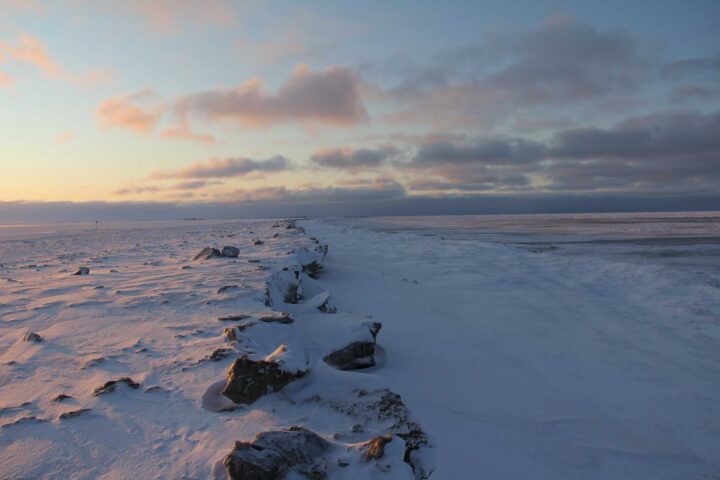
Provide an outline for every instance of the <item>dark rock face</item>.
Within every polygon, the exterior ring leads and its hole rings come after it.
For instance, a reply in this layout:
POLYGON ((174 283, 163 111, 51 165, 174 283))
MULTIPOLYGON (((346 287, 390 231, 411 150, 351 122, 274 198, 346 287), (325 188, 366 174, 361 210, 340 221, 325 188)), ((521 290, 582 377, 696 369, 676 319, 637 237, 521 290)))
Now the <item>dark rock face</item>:
POLYGON ((353 370, 371 367, 376 365, 374 358, 375 342, 352 342, 344 347, 325 356, 323 360, 328 364, 340 370, 353 370))
POLYGON ((306 371, 292 372, 283 370, 279 364, 272 361, 262 360, 254 360, 245 355, 235 360, 228 371, 226 385, 220 393, 234 402, 240 404, 250 404, 254 402, 265 394, 279 391, 292 381, 305 375, 306 371))
POLYGON ((222 257, 222 253, 218 249, 210 247, 206 247, 198 253, 194 258, 194 260, 203 260, 213 258, 217 258, 222 257))
POLYGON ((374 356, 376 341, 376 337, 382 326, 378 321, 365 324, 369 334, 366 339, 361 339, 350 343, 342 348, 332 352, 323 358, 326 363, 341 370, 353 370, 371 367, 376 365, 374 356))
POLYGON ((229 246, 225 246, 222 248, 221 255, 224 257, 233 258, 237 258, 239 255, 240 251, 237 247, 229 246))
POLYGON ((81 267, 73 274, 76 275, 88 275, 90 271, 91 270, 87 267, 81 267))
POLYGON ((267 323, 275 323, 290 324, 294 322, 294 318, 288 313, 284 312, 271 312, 271 313, 259 317, 259 321, 267 323))
POLYGON ((386 444, 392 441, 392 436, 388 435, 383 436, 377 436, 368 441, 366 445, 366 450, 364 456, 364 461, 376 460, 382 458, 384 455, 384 449, 386 444))
POLYGON ((94 396, 98 396, 104 394, 109 393, 114 391, 118 383, 124 383, 133 389, 137 389, 140 385, 132 380, 130 377, 122 377, 117 379, 108 381, 104 384, 96 388, 93 393, 94 396))
POLYGON ((253 442, 236 442, 234 449, 223 461, 229 478, 235 480, 272 480, 281 479, 291 472, 295 472, 314 480, 323 480, 327 478, 327 469, 324 455, 329 447, 329 443, 321 437, 308 429, 297 426, 293 426, 286 429, 259 433, 253 442))
POLYGON ((23 335, 23 336, 22 340, 26 342, 31 342, 38 343, 43 341, 42 337, 38 334, 34 332, 28 332, 23 335))
POLYGON ((255 240, 252 245, 259 246, 264 244, 264 241, 260 240, 255 240))
POLYGON ((54 397, 51 401, 53 403, 61 402, 64 400, 68 399, 72 399, 74 397, 64 394, 58 394, 58 395, 54 397))

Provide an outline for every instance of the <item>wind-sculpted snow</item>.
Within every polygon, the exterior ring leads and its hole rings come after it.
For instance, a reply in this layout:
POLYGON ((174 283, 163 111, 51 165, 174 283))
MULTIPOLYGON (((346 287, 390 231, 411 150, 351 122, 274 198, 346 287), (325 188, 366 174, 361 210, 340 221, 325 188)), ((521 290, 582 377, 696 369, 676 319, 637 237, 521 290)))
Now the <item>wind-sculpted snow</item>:
POLYGON ((427 479, 432 471, 433 445, 404 405, 390 413, 380 405, 389 387, 380 375, 385 352, 374 342, 380 325, 342 309, 334 302, 324 262, 331 248, 308 236, 295 221, 259 221, 197 222, 162 228, 139 224, 137 229, 91 231, 0 242, 0 478, 274 478, 302 474, 332 479, 427 479), (295 455, 285 432, 306 432, 327 447, 306 458, 295 455), (367 342, 374 349, 342 350, 354 342, 367 342), (333 369, 323 359, 335 353, 343 361, 333 369), (267 476, 238 476, 238 472, 255 471, 267 476), (358 371, 337 370, 351 364, 351 368, 376 366, 358 371), (357 396, 360 391, 369 392, 361 402, 357 396), (75 276, 79 264, 87 271, 75 276))

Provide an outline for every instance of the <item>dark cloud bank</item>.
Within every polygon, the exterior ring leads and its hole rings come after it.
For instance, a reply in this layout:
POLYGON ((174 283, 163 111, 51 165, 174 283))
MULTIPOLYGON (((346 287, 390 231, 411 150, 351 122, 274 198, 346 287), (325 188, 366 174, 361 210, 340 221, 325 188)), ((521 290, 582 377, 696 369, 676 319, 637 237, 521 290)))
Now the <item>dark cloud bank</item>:
POLYGON ((350 216, 478 214, 615 212, 654 211, 705 211, 720 210, 720 194, 663 196, 623 195, 465 195, 438 197, 422 196, 409 196, 400 191, 378 198, 365 191, 354 193, 348 190, 334 189, 321 195, 306 194, 269 201, 222 203, 118 202, 86 202, 82 203, 64 202, 0 202, 0 223, 110 220, 150 220, 194 218, 252 218, 286 216, 350 216))

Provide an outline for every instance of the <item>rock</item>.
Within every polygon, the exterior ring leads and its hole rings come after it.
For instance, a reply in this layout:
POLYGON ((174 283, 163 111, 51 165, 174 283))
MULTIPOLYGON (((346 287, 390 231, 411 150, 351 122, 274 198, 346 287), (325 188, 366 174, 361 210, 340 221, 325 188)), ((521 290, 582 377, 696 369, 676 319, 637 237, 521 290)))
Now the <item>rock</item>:
POLYGON ((251 315, 243 314, 237 314, 239 315, 234 315, 219 317, 218 320, 221 321, 240 321, 249 318, 251 318, 251 315))
POLYGON ((297 304, 302 297, 301 276, 299 271, 282 270, 274 273, 267 282, 266 293, 266 305, 270 307, 284 303, 297 304))
POLYGON ((234 402, 240 404, 251 404, 267 393, 277 392, 291 382, 304 376, 307 372, 307 361, 303 359, 298 359, 296 355, 291 355, 286 345, 282 345, 270 355, 261 359, 254 359, 247 355, 237 358, 227 372, 227 382, 221 393, 234 402))
POLYGON ((187 270, 192 269, 192 267, 188 265, 186 265, 182 267, 182 270, 187 270))
POLYGON ((328 249, 327 245, 320 245, 311 250, 307 249, 303 249, 295 252, 299 262, 301 264, 303 272, 307 273, 311 278, 315 278, 319 274, 323 267, 322 263, 327 255, 328 249))
POLYGON ((323 359, 326 363, 340 370, 353 370, 371 367, 376 365, 374 357, 376 341, 376 337, 382 326, 380 322, 366 322, 355 328, 355 339, 343 347, 328 354, 323 359))
POLYGON ((222 256, 222 253, 218 249, 210 247, 206 247, 194 257, 194 260, 203 260, 213 258, 217 258, 222 256))
POLYGON ((241 288, 237 285, 227 285, 218 289, 217 293, 220 294, 230 290, 241 288))
POLYGON ((133 389, 137 389, 140 385, 132 380, 130 377, 122 377, 117 379, 108 381, 104 384, 96 388, 93 393, 94 396, 98 396, 104 394, 109 393, 114 391, 118 383, 124 383, 133 389))
POLYGON ((223 257, 236 258, 239 256, 240 251, 237 247, 229 246, 224 246, 221 253, 223 257))
POLYGON ((225 457, 224 464, 229 478, 233 480, 271 480, 282 479, 291 472, 295 472, 305 477, 316 480, 323 480, 327 478, 327 468, 325 454, 328 450, 330 445, 326 440, 308 429, 298 426, 292 426, 287 429, 259 433, 252 442, 236 442, 234 448, 230 454, 225 457))
POLYGON ((64 394, 59 394, 50 401, 53 403, 57 403, 67 399, 71 399, 74 397, 64 394))
POLYGON ((66 412, 59 415, 59 419, 62 420, 76 417, 81 415, 84 413, 91 411, 91 409, 89 408, 83 408, 77 410, 66 412))
POLYGON ((385 435, 383 436, 377 436, 370 439, 362 449, 366 451, 363 457, 365 461, 376 460, 382 458, 384 454, 385 445, 393 440, 391 435, 385 435))
POLYGON ((91 359, 86 362, 83 368, 90 368, 98 365, 106 361, 104 357, 96 357, 91 359))
POLYGON ((22 340, 26 342, 33 342, 38 343, 43 341, 43 338, 38 334, 34 332, 28 332, 23 335, 22 340))
POLYGON ((81 267, 72 275, 88 275, 90 271, 91 270, 87 267, 81 267))
POLYGON ((258 319, 262 322, 269 323, 275 323, 290 324, 294 322, 294 318, 288 313, 284 312, 272 312, 268 314, 260 316, 258 319))
POLYGON ((255 240, 253 243, 254 246, 259 246, 264 244, 264 241, 260 240, 255 240))
POLYGON ((219 348, 215 350, 209 355, 202 360, 207 361, 217 362, 226 358, 232 354, 233 349, 227 348, 219 348))

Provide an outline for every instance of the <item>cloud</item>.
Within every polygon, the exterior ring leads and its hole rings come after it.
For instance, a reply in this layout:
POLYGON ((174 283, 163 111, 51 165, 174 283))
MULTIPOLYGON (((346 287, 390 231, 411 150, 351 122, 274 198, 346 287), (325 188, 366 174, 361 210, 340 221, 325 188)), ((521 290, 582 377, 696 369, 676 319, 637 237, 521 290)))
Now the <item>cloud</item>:
POLYGON ((118 195, 128 195, 148 193, 156 193, 165 190, 165 188, 154 185, 149 185, 145 186, 130 186, 122 188, 112 192, 113 194, 118 195))
POLYGON ((587 193, 597 191, 693 192, 716 191, 720 185, 720 113, 706 115, 696 112, 675 112, 630 118, 610 128, 578 128, 561 130, 545 143, 520 138, 486 137, 455 143, 444 141, 425 143, 410 161, 397 165, 411 177, 407 184, 412 190, 473 190, 538 191, 569 190, 587 193))
POLYGON ((110 98, 102 102, 98 108, 97 115, 103 128, 107 128, 116 127, 131 130, 137 133, 146 134, 152 132, 160 121, 163 113, 161 107, 144 105, 148 100, 156 97, 156 93, 152 89, 146 88, 137 92, 122 96, 110 98))
POLYGON ((526 164, 541 160, 545 153, 545 146, 539 142, 517 138, 480 138, 471 143, 458 145, 447 142, 439 142, 426 144, 421 147, 411 163, 416 166, 422 165, 426 166, 456 164, 480 163, 488 165, 526 164))
POLYGON ((171 188, 175 190, 195 190, 211 186, 221 185, 225 183, 221 181, 213 181, 197 180, 191 181, 183 182, 173 185, 171 188))
POLYGON ((398 108, 386 114, 384 118, 391 123, 429 124, 437 128, 472 126, 493 126, 520 112, 552 107, 574 107, 634 93, 642 83, 651 79, 652 57, 629 32, 604 30, 566 18, 547 22, 536 29, 488 35, 482 43, 452 49, 435 56, 423 64, 411 64, 401 60, 363 70, 390 87, 385 89, 385 102, 393 102, 398 108))
POLYGON ((182 127, 170 127, 162 131, 161 136, 162 138, 173 139, 178 139, 203 143, 209 144, 216 143, 216 138, 210 134, 204 134, 193 132, 189 128, 180 126, 182 127))
POLYGON ((662 69, 661 73, 665 78, 680 79, 695 76, 709 76, 716 79, 720 72, 720 55, 713 57, 697 57, 680 60, 668 63, 662 69))
POLYGON ((201 162, 186 168, 172 171, 161 171, 153 173, 149 178, 158 179, 168 179, 172 178, 193 179, 236 177, 246 176, 252 173, 258 173, 279 172, 291 169, 291 163, 287 158, 277 155, 265 160, 258 160, 247 158, 238 158, 218 159, 214 158, 205 163, 201 162))
POLYGON ((331 148, 321 150, 311 155, 310 161, 319 166, 352 171, 357 171, 367 169, 377 168, 393 156, 397 155, 399 151, 392 147, 375 149, 358 149, 354 150, 350 148, 331 148))
POLYGON ((227 122, 236 123, 242 126, 256 128, 289 123, 330 125, 335 126, 349 126, 365 121, 368 116, 359 93, 359 82, 355 72, 345 67, 330 67, 318 72, 314 72, 304 65, 298 65, 289 79, 274 95, 266 93, 260 79, 252 79, 237 87, 211 90, 193 94, 180 98, 174 104, 174 109, 180 117, 199 116, 211 122, 227 122))
POLYGON ((70 132, 65 132, 59 135, 58 135, 56 139, 56 143, 61 144, 67 143, 73 140, 75 137, 74 133, 70 132))
POLYGON ((179 220, 188 217, 226 219, 242 217, 368 215, 406 215, 545 213, 669 211, 708 211, 720 204, 720 196, 716 193, 708 195, 696 194, 677 195, 613 194, 594 194, 588 195, 548 194, 498 195, 488 194, 440 195, 406 195, 381 197, 385 192, 373 197, 371 192, 360 192, 356 195, 348 195, 346 191, 334 197, 339 201, 265 201, 256 196, 254 200, 229 202, 77 202, 0 202, 0 223, 76 221, 96 221, 129 220, 179 220))
POLYGON ((312 187, 297 189, 289 189, 283 186, 267 187, 262 187, 254 189, 238 189, 223 197, 223 201, 234 202, 266 202, 292 204, 313 203, 374 202, 405 197, 405 189, 400 183, 382 183, 375 185, 349 188, 345 187, 312 187))
MULTIPOLYGON (((4 41, 0 41, 0 65, 7 64, 24 64, 33 66, 48 76, 53 77, 59 76, 62 70, 60 66, 52 59, 48 53, 44 44, 37 38, 26 33, 21 33, 16 42, 12 43, 4 41)), ((9 85, 13 83, 12 76, 6 72, 0 71, 0 85, 9 85)))

